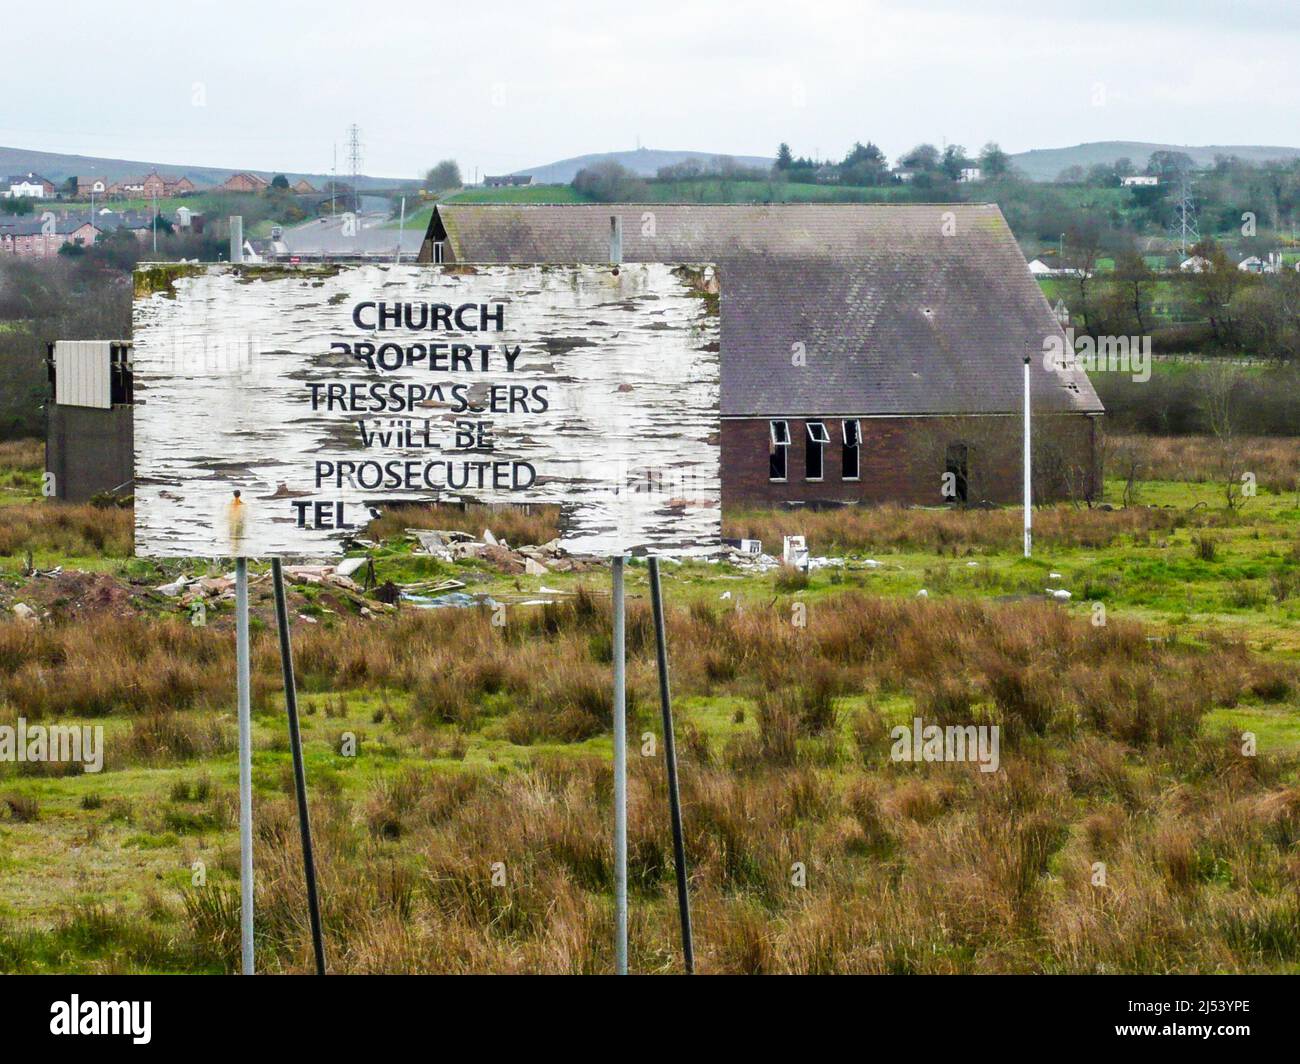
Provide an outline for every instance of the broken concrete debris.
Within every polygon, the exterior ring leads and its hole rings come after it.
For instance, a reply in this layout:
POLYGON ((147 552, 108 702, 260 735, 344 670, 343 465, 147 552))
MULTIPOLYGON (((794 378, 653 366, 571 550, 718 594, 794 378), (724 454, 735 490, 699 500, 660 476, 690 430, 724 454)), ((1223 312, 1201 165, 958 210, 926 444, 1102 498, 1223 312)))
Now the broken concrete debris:
POLYGON ((507 574, 543 575, 549 572, 582 571, 591 563, 570 557, 563 549, 558 538, 541 545, 532 545, 512 548, 506 540, 485 529, 479 540, 461 531, 410 528, 406 530, 407 536, 419 545, 416 553, 428 555, 450 564, 466 559, 480 559, 507 574))

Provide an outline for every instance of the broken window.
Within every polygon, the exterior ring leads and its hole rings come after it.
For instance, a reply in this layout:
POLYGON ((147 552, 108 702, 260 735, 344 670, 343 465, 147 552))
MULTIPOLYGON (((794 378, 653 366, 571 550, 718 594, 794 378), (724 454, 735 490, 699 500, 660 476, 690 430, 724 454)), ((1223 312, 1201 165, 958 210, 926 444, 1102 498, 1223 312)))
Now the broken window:
POLYGON ((860 444, 860 422, 855 419, 851 420, 847 419, 842 422, 843 449, 842 456, 842 479, 849 480, 858 480, 860 475, 860 462, 859 458, 860 444))
POLYGON ((809 421, 807 425, 808 442, 806 452, 806 480, 821 480, 823 476, 824 456, 824 448, 830 441, 829 434, 824 423, 809 421))
POLYGON ((782 481, 787 479, 787 462, 790 437, 788 422, 784 421, 770 421, 769 426, 770 441, 769 452, 769 479, 776 481, 782 481))
POLYGON ((943 494, 946 501, 966 503, 968 496, 968 446, 963 443, 954 443, 947 446, 945 458, 945 474, 943 480, 943 494))

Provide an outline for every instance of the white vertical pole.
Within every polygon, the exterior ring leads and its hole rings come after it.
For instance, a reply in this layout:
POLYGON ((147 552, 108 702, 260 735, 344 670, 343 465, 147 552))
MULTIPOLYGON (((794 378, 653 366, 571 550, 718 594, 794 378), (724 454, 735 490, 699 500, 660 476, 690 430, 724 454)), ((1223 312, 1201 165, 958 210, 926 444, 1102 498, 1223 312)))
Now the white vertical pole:
POLYGON ((395 264, 400 264, 401 260, 401 256, 402 242, 404 234, 405 212, 405 195, 401 199, 401 212, 399 226, 399 233, 395 260, 395 264))
POLYGON ((624 560, 622 556, 613 558, 613 648, 614 694, 613 710, 615 853, 616 931, 616 974, 625 975, 628 969, 627 854, 627 784, 625 698, 625 627, 624 560))
POLYGON ((230 238, 230 262, 235 263, 243 263, 243 239, 242 216, 230 216, 229 222, 230 238))
POLYGON ((253 886, 250 668, 247 560, 239 557, 236 561, 236 631, 239 749, 239 775, 241 940, 242 974, 254 975, 253 920, 253 886))
POLYGON ((1032 493, 1031 470, 1031 402, 1030 379, 1030 356, 1027 352, 1024 357, 1024 414, 1023 447, 1024 557, 1029 558, 1031 554, 1032 538, 1032 493))
MULTIPOLYGON (((613 702, 615 897, 616 909, 616 974, 625 975, 628 969, 627 896, 627 785, 625 695, 625 624, 624 559, 621 555, 612 559, 613 641, 614 697, 613 702)), ((622 263, 622 243, 621 220, 617 215, 610 215, 609 262, 615 265, 622 263)))

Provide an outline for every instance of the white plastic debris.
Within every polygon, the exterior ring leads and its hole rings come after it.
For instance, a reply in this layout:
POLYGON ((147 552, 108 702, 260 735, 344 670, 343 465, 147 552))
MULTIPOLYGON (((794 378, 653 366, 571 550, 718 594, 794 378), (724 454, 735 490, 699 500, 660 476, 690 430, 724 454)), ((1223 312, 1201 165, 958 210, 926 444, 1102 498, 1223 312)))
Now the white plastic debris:
POLYGON ((190 582, 185 576, 181 576, 177 580, 157 587, 156 590, 171 597, 175 597, 181 594, 190 582))
POLYGON ((783 555, 782 559, 785 564, 801 569, 807 569, 809 564, 809 555, 805 537, 801 535, 795 536, 785 536, 783 540, 783 555))
POLYGON ((928 593, 927 589, 922 588, 917 592, 916 597, 919 598, 924 599, 928 598, 928 593))
POLYGON ((1067 590, 1046 588, 1045 591, 1052 599, 1059 601, 1069 601, 1072 597, 1071 593, 1067 590))
POLYGON ((485 544, 494 546, 498 545, 498 541, 490 529, 485 529, 482 533, 481 538, 485 544))
POLYGON ((350 577, 356 572, 366 566, 370 559, 366 556, 345 559, 339 562, 335 568, 336 575, 346 577, 350 577))
POLYGON ((720 595, 720 600, 727 600, 731 599, 732 595, 732 591, 726 591, 720 595))
POLYGON ((1049 572, 1049 579, 1058 580, 1063 579, 1062 575, 1058 572, 1049 572))

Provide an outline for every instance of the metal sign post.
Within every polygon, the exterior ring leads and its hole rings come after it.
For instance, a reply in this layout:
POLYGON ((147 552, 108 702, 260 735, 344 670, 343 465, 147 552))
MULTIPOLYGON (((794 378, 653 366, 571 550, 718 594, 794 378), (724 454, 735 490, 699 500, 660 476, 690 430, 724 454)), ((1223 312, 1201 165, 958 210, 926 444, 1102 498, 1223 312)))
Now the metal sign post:
POLYGON ((253 876, 250 668, 247 559, 236 558, 236 633, 239 788, 241 933, 242 974, 254 975, 253 912, 254 901, 253 876))
POLYGON ((1031 555, 1032 535, 1032 508, 1031 455, 1031 402, 1030 379, 1030 356, 1027 352, 1024 357, 1024 406, 1023 459, 1024 557, 1028 559, 1031 555))
POLYGON ((281 558, 272 559, 273 587, 293 766, 310 922, 317 973, 325 976, 326 971, 306 787, 305 768, 301 742, 292 659, 289 622, 281 558))
MULTIPOLYGON (((253 936, 254 906, 252 815, 250 662, 247 558, 239 556, 236 560, 236 639, 239 784, 241 936, 241 971, 246 975, 255 974, 254 941, 253 936)), ((242 216, 230 216, 230 262, 243 262, 242 216)))
POLYGON ((612 564, 614 700, 613 705, 615 893, 616 973, 625 976, 628 970, 627 903, 627 787, 625 697, 625 629, 624 558, 614 557, 612 564))
MULTIPOLYGON (((625 625, 624 558, 620 555, 612 559, 613 645, 612 649, 614 680, 613 715, 614 775, 615 932, 616 974, 627 975, 627 784, 625 698, 625 625)), ((612 215, 609 242, 609 262, 617 267, 622 261, 622 241, 621 218, 612 215)))
POLYGON ((679 914, 685 970, 689 975, 694 973, 693 943, 688 888, 688 879, 677 770, 668 670, 666 631, 658 557, 651 557, 648 562, 653 613, 656 633, 656 646, 667 782, 674 847, 679 914))

